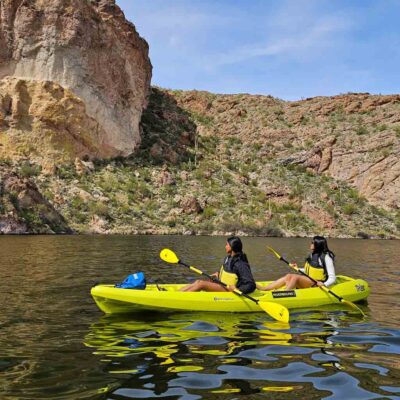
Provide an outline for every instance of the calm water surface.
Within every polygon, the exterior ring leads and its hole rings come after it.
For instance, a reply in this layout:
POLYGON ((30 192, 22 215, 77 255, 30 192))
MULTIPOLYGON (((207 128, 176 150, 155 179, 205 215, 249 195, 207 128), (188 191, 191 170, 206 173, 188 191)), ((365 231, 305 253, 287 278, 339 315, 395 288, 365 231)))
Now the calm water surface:
MULTIPOLYGON (((367 316, 363 318, 344 309, 292 311, 290 326, 272 321, 266 313, 243 314, 188 313, 153 314, 107 317, 98 310, 88 293, 95 282, 112 283, 121 281, 129 273, 143 270, 148 278, 160 283, 190 281, 196 277, 181 267, 164 264, 157 256, 161 248, 168 247, 174 250, 180 258, 211 273, 218 269, 224 254, 225 239, 221 237, 174 237, 168 236, 104 237, 90 236, 38 237, 0 237, 0 399, 136 399, 140 398, 187 399, 239 399, 246 395, 252 399, 321 399, 400 399, 400 254, 400 242, 393 241, 330 240, 330 246, 337 255, 337 272, 368 280, 372 290, 368 303, 361 306, 367 316)), ((272 279, 290 271, 265 251, 266 244, 272 246, 291 260, 303 261, 310 242, 306 239, 283 239, 243 238, 256 279, 272 279)))

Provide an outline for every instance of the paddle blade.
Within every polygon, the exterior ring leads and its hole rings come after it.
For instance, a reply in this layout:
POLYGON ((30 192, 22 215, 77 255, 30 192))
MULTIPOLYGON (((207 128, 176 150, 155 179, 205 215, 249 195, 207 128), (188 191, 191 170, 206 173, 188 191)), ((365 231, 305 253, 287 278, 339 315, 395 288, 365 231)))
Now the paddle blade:
POLYGON ((171 250, 166 248, 160 251, 160 258, 164 261, 168 263, 175 264, 179 263, 179 260, 175 253, 171 250))
POLYGON ((365 316, 364 312, 355 304, 352 302, 342 299, 341 302, 346 304, 351 307, 363 316, 365 316))
POLYGON ((275 251, 272 247, 267 246, 267 250, 268 250, 272 253, 279 259, 281 259, 281 255, 275 251))
POLYGON ((271 302, 267 302, 259 301, 258 304, 261 308, 273 318, 278 321, 286 323, 290 322, 289 321, 289 312, 287 308, 279 304, 271 302))

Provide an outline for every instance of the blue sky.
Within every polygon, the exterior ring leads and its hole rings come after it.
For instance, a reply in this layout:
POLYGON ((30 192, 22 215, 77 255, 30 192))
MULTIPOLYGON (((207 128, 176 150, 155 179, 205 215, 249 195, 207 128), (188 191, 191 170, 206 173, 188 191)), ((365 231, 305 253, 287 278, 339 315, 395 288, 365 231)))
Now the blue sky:
POLYGON ((350 92, 369 92, 375 94, 385 94, 400 93, 400 0, 141 0, 116 0, 126 17, 135 24, 138 31, 149 43, 153 72, 152 84, 167 88, 207 90, 216 93, 246 93, 270 95, 287 100, 294 100, 321 95, 333 95, 350 92))

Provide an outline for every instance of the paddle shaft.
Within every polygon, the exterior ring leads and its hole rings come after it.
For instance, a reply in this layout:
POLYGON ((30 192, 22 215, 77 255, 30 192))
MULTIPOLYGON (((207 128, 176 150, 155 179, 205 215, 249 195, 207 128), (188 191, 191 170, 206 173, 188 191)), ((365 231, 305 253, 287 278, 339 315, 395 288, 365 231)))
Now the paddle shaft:
MULTIPOLYGON (((208 274, 194 267, 180 261, 178 263, 186 267, 195 272, 208 278, 212 281, 226 288, 229 286, 215 277, 208 274)), ((257 304, 260 302, 256 299, 244 293, 238 289, 234 288, 233 292, 237 294, 245 297, 251 300, 257 304)))

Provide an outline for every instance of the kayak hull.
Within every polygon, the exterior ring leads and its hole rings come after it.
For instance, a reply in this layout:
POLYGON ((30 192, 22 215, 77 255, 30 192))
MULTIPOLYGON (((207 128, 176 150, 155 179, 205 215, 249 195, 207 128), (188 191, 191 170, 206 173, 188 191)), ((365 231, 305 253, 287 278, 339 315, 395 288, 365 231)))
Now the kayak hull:
MULTIPOLYGON (((255 302, 230 292, 180 292, 179 289, 185 284, 166 284, 161 286, 166 291, 160 291, 156 285, 147 285, 145 290, 126 289, 116 288, 112 285, 96 285, 91 290, 91 294, 99 309, 107 314, 118 314, 139 312, 168 311, 199 311, 222 312, 258 312, 263 311, 255 302)), ((283 289, 272 291, 255 291, 250 295, 260 301, 281 304, 289 309, 311 308, 340 303, 335 297, 318 287, 305 289, 287 290, 283 289)), ((336 284, 330 288, 335 294, 351 302, 356 302, 364 300, 368 297, 370 290, 368 283, 361 279, 354 279, 344 276, 338 276, 336 284)), ((259 282, 264 286, 269 282, 259 282)))

